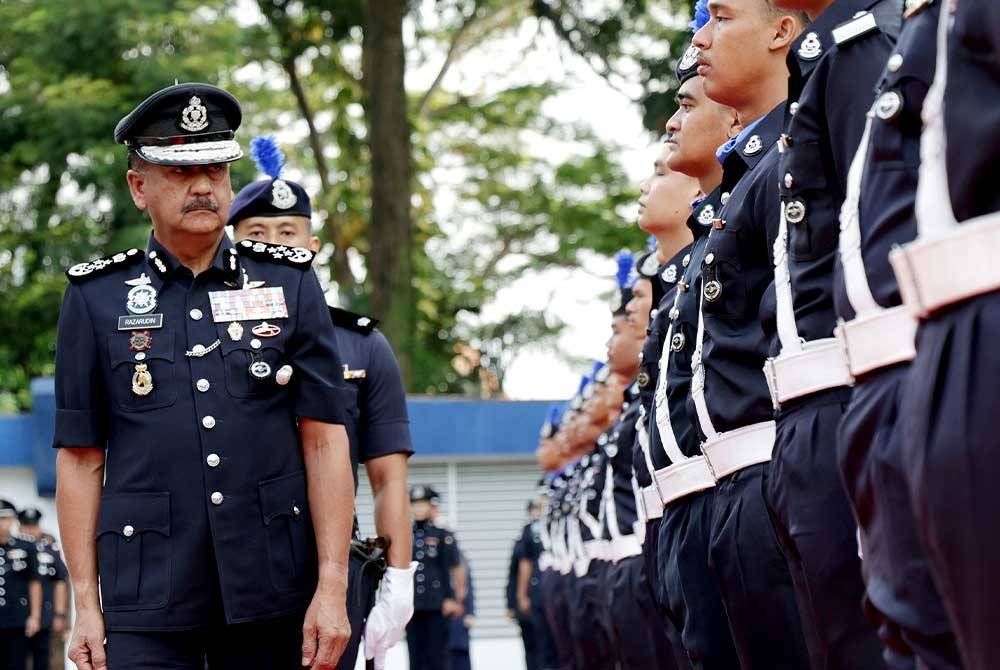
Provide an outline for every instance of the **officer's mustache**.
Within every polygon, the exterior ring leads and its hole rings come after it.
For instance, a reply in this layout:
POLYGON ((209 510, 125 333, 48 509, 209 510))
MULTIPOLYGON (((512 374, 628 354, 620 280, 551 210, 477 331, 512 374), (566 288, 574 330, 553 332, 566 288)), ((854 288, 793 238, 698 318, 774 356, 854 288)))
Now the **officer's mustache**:
POLYGON ((219 206, 217 202, 210 198, 205 197, 201 198, 196 198, 184 205, 181 212, 184 214, 197 210, 208 210, 214 212, 218 212, 219 206))

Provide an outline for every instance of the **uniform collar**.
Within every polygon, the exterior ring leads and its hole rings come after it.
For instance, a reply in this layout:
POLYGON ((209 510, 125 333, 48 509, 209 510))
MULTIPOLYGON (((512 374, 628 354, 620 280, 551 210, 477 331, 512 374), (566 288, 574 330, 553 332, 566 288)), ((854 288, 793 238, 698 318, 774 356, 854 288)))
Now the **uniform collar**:
MULTIPOLYGON (((147 244, 146 261, 150 269, 154 283, 157 287, 170 279, 184 266, 156 239, 155 234, 151 233, 147 244)), ((212 264, 206 272, 218 272, 223 280, 238 286, 241 272, 241 266, 238 254, 232 241, 227 234, 223 234, 212 264)))
POLYGON ((717 188, 707 196, 696 202, 687 221, 687 226, 691 230, 695 240, 707 235, 712 228, 712 224, 721 208, 721 188, 717 188))
POLYGON ((798 73, 801 78, 806 78, 825 53, 835 45, 833 30, 859 13, 869 10, 881 0, 838 0, 834 2, 803 30, 802 34, 793 42, 788 53, 787 62, 791 73, 798 73))
POLYGON ((775 146, 781 134, 783 126, 785 101, 783 101, 766 115, 754 122, 738 136, 735 146, 725 158, 723 165, 724 173, 727 177, 734 171, 738 171, 740 177, 746 172, 754 169, 763 157, 769 153, 775 146))

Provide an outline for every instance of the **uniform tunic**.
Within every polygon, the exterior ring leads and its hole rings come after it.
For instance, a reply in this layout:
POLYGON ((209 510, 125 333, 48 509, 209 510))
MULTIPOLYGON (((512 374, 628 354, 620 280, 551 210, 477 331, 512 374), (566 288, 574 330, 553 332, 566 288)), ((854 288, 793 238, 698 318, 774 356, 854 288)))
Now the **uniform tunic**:
POLYGON ((92 446, 106 448, 106 475, 97 528, 97 548, 103 610, 108 630, 156 631, 200 628, 222 619, 231 624, 302 613, 315 589, 316 551, 309 510, 298 417, 334 424, 345 423, 343 376, 333 329, 318 279, 308 268, 310 252, 244 241, 237 249, 224 235, 210 267, 195 278, 151 235, 146 254, 134 250, 72 269, 59 323, 56 357, 56 447, 92 446), (275 307, 238 322, 214 321, 211 297, 231 302, 238 288, 259 283, 284 297, 288 316, 275 307), (136 329, 119 330, 131 291, 144 286, 157 292, 154 313, 163 315, 161 327, 143 328, 149 340, 136 341, 136 329), (133 390, 141 365, 152 375, 152 391, 142 396, 133 390), (287 364, 293 373, 287 384, 279 384, 277 372, 287 364))

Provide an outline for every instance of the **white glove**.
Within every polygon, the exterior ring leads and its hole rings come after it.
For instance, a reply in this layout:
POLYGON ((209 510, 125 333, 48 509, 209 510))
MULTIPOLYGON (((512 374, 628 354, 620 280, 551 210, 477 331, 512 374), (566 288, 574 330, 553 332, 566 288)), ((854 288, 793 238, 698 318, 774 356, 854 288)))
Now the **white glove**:
POLYGON ((374 659, 375 670, 385 670, 386 652, 402 638, 406 626, 414 612, 414 588, 413 579, 418 563, 412 561, 408 569, 388 567, 382 579, 378 601, 368 616, 364 634, 365 657, 369 660, 374 659))

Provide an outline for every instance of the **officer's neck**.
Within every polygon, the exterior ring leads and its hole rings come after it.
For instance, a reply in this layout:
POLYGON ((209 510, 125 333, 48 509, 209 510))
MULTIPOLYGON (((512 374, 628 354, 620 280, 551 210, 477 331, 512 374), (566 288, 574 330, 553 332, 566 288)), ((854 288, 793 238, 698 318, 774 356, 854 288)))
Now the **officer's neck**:
POLYGON ((0 544, 4 544, 8 543, 11 537, 10 530, 0 529, 0 544))
POLYGON ((657 241, 657 246, 663 257, 664 262, 668 261, 693 241, 693 236, 690 229, 686 226, 687 216, 687 212, 681 210, 684 214, 684 219, 678 223, 674 223, 656 232, 655 236, 657 241))
POLYGON ((734 105, 740 125, 744 128, 767 115, 788 97, 788 71, 783 59, 780 64, 775 60, 773 70, 752 85, 753 97, 743 103, 734 105))
POLYGON ((710 174, 698 178, 699 183, 702 193, 706 196, 712 193, 721 185, 723 173, 722 166, 717 160, 712 159, 713 168, 710 174))
POLYGON ((197 276, 212 266, 220 243, 225 233, 224 229, 215 230, 202 234, 192 233, 154 224, 154 234, 158 242, 182 265, 191 271, 192 275, 197 276))
POLYGON ((806 13, 809 17, 810 21, 814 21, 834 3, 834 0, 819 0, 814 3, 814 6, 806 9, 806 13))

